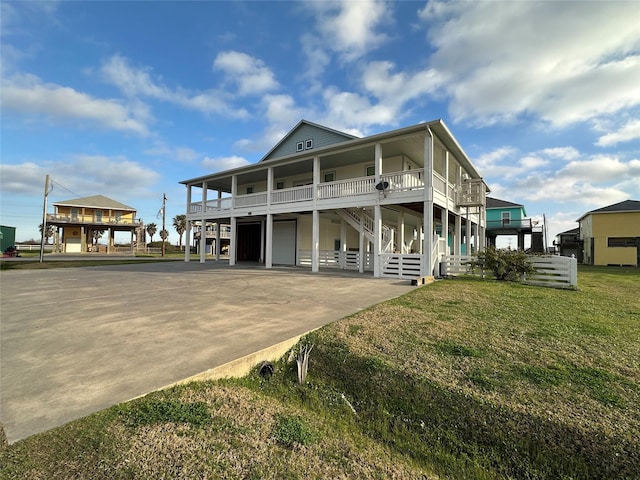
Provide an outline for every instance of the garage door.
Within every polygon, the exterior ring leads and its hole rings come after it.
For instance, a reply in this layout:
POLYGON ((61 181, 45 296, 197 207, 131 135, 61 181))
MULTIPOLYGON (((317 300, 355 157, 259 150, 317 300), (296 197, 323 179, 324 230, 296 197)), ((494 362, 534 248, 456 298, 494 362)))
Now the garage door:
POLYGON ((277 221, 273 223, 273 250, 272 261, 274 265, 295 265, 296 259, 296 223, 295 219, 290 221, 277 221))
POLYGON ((66 239, 66 252, 69 253, 81 253, 81 239, 72 237, 66 239))

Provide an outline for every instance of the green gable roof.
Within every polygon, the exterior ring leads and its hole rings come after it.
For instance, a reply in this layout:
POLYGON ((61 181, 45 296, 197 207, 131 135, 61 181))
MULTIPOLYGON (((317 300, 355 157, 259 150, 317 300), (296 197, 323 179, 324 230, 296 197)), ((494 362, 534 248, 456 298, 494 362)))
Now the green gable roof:
POLYGON ((53 203, 54 206, 68 206, 86 208, 93 208, 109 210, 119 210, 136 211, 136 209, 121 203, 102 195, 96 195, 94 196, 90 196, 53 203))

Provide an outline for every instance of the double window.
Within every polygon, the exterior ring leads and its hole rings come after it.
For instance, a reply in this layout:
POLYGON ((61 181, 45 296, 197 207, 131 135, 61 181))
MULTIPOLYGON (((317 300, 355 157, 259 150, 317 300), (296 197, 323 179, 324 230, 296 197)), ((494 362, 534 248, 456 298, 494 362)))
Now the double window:
POLYGON ((608 247, 636 247, 636 239, 633 237, 608 237, 608 247))

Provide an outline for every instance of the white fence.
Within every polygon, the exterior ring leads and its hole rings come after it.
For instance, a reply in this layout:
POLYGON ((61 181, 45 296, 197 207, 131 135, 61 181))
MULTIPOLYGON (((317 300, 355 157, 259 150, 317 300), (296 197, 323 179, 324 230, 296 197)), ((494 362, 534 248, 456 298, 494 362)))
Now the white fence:
MULTIPOLYGON (((557 288, 577 289, 577 259, 568 257, 556 256, 535 256, 531 255, 527 257, 537 271, 527 276, 522 282, 529 285, 557 288)), ((441 265, 441 275, 449 276, 462 275, 466 274, 484 276, 485 272, 479 268, 472 270, 471 266, 469 262, 476 257, 465 255, 446 255, 441 265)))
POLYGON ((394 277, 404 279, 413 279, 421 276, 421 265, 422 255, 418 254, 380 254, 380 267, 381 276, 386 277, 394 277))
MULTIPOLYGON (((360 256, 359 252, 355 251, 342 252, 338 250, 319 250, 319 267, 328 268, 335 268, 349 270, 359 270, 360 260, 360 256)), ((299 252, 299 259, 298 266, 312 267, 312 250, 301 250, 299 252)), ((373 270, 372 260, 373 254, 369 252, 364 252, 364 270, 369 271, 373 270)))
POLYGON ((568 257, 556 256, 530 256, 529 259, 536 269, 535 273, 527 276, 523 283, 531 285, 559 288, 564 288, 577 289, 577 259, 568 257))

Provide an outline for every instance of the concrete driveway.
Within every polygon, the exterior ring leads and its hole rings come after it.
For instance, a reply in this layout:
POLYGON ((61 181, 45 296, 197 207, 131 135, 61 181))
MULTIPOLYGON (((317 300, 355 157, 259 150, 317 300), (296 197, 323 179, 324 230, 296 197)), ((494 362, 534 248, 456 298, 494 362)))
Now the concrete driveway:
POLYGON ((10 443, 170 384, 301 334, 381 301, 398 296, 412 289, 407 281, 380 279, 344 272, 323 272, 316 274, 297 268, 268 270, 258 267, 229 266, 224 262, 162 262, 112 266, 0 272, 0 417, 10 443))

